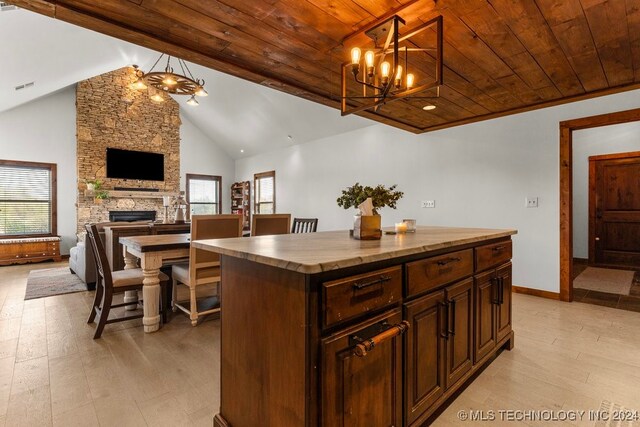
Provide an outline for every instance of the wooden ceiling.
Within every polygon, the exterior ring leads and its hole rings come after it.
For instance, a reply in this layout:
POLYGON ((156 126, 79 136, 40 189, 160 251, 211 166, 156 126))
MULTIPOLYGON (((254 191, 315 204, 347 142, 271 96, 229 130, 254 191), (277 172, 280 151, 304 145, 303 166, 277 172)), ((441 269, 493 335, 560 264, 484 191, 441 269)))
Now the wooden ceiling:
MULTIPOLYGON (((347 60, 352 42, 364 44, 363 39, 353 35, 394 14, 401 15, 407 22, 404 33, 438 15, 444 19, 444 85, 432 111, 422 111, 423 101, 398 101, 384 106, 375 113, 368 111, 360 114, 380 122, 418 133, 571 101, 640 87, 640 0, 206 0, 9 0, 15 5, 178 57, 339 109, 340 83, 340 63, 347 60)), ((433 66, 426 59, 420 72, 433 73, 433 66)), ((424 36, 424 43, 435 41, 435 32, 424 36)))

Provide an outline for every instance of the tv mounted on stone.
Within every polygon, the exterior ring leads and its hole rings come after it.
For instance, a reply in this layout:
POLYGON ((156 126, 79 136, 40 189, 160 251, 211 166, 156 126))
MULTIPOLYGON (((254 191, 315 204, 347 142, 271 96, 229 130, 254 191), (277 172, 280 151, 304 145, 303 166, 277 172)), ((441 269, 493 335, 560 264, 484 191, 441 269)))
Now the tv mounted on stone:
POLYGON ((107 148, 106 153, 106 177, 116 179, 144 180, 151 181, 164 181, 164 155, 160 153, 127 150, 112 148, 107 148))

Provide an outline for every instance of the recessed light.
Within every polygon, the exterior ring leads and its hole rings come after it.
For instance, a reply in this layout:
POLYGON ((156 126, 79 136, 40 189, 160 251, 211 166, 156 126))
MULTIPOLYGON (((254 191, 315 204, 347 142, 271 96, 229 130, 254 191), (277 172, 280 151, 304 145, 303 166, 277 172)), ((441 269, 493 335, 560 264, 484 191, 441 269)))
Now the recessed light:
POLYGON ((436 109, 436 106, 434 105, 428 104, 423 107, 423 110, 428 111, 436 109))
POLYGON ((240 152, 243 153, 244 153, 244 149, 241 149, 240 152))

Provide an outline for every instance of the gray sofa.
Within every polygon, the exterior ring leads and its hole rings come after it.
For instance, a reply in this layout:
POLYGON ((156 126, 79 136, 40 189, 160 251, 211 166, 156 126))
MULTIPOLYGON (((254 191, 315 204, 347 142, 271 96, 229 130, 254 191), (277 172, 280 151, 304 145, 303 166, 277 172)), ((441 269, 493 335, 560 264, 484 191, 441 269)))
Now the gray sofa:
MULTIPOLYGON (((82 237, 75 247, 70 249, 69 266, 70 270, 78 276, 83 281, 87 284, 87 289, 91 290, 95 289, 96 276, 96 260, 85 232, 82 237)), ((126 226, 151 224, 147 221, 136 221, 134 222, 105 222, 96 224, 102 242, 105 243, 105 236, 104 227, 111 226, 126 226)))

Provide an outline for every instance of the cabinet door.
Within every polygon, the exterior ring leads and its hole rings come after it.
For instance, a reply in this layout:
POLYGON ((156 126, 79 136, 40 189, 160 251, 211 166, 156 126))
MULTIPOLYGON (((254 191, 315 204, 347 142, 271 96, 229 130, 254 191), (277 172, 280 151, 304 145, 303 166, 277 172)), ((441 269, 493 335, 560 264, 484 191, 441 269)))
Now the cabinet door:
POLYGON ((446 342, 447 349, 446 354, 446 388, 453 386, 458 380, 472 368, 473 360, 473 279, 470 278, 446 288, 445 293, 445 298, 449 306, 449 311, 448 338, 446 342))
POLYGON ((476 363, 495 348, 497 342, 496 331, 496 313, 495 306, 496 290, 495 269, 485 273, 475 276, 475 323, 474 328, 475 332, 474 361, 476 363))
POLYGON ((420 298, 404 305, 404 319, 410 323, 411 327, 405 335, 405 408, 407 425, 411 425, 418 417, 431 407, 438 398, 443 395, 445 388, 444 363, 445 355, 444 335, 446 337, 446 313, 444 302, 444 291, 439 291, 420 298))
POLYGON ((400 309, 380 315, 323 339, 321 346, 322 368, 322 404, 321 425, 329 427, 402 426, 402 336, 400 335, 380 343, 364 356, 360 357, 354 353, 354 347, 362 340, 366 340, 378 334, 392 325, 398 324, 402 321, 400 309))
POLYGON ((497 340, 499 341, 505 337, 511 332, 512 318, 512 303, 511 299, 512 293, 512 263, 509 262, 497 269, 497 284, 499 288, 497 301, 498 299, 499 303, 496 307, 497 311, 497 317, 496 321, 497 325, 497 340))

